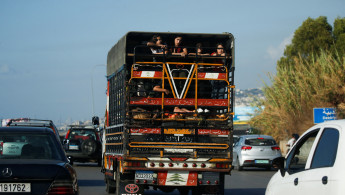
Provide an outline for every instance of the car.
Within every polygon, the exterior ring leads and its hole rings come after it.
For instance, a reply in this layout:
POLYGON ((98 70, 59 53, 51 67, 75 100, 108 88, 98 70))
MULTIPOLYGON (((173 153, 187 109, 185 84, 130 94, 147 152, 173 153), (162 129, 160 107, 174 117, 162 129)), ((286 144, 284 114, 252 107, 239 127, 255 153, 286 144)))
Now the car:
POLYGON ((273 137, 266 135, 241 135, 238 140, 235 144, 233 148, 233 163, 234 167, 239 171, 242 171, 244 167, 263 167, 270 171, 272 164, 272 160, 278 157, 282 156, 280 148, 277 144, 273 137))
POLYGON ((60 139, 60 138, 58 130, 56 126, 55 125, 52 120, 44 120, 38 119, 22 118, 18 118, 16 119, 10 119, 6 126, 10 127, 17 126, 23 126, 40 127, 48 127, 52 129, 55 134, 59 137, 59 141, 60 139))
POLYGON ((345 171, 344 163, 345 159, 345 120, 335 120, 321 123, 313 126, 302 134, 285 157, 279 157, 273 161, 273 165, 280 169, 271 178, 266 189, 266 195, 271 195, 275 194, 284 195, 290 194, 299 195, 311 194, 315 195, 326 194, 339 195, 345 193, 345 177, 344 179, 345 171))
POLYGON ((51 128, 43 127, 26 127, 18 126, 16 127, 0 127, 0 194, 32 194, 49 195, 58 194, 79 195, 79 189, 76 172, 70 164, 65 154, 61 144, 58 138, 51 128))
POLYGON ((66 134, 65 138, 63 141, 64 150, 72 165, 75 161, 80 162, 97 162, 99 167, 101 166, 102 160, 102 146, 98 132, 96 128, 92 126, 85 126, 75 125, 70 127, 66 134))

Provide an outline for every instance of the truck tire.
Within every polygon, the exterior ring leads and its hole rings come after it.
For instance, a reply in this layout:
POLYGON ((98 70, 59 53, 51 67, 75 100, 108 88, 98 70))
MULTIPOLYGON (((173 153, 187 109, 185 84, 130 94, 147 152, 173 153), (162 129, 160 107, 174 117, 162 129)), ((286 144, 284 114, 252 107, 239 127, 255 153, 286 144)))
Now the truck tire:
POLYGON ((94 140, 90 139, 86 139, 88 140, 83 141, 81 145, 81 149, 83 154, 89 155, 93 154, 96 150, 97 148, 97 144, 94 140))
POLYGON ((106 179, 106 191, 108 194, 112 194, 115 193, 116 189, 116 186, 114 186, 115 182, 111 181, 108 179, 106 179))
POLYGON ((178 190, 180 194, 181 195, 188 195, 189 193, 189 189, 187 188, 182 187, 178 189, 178 190))

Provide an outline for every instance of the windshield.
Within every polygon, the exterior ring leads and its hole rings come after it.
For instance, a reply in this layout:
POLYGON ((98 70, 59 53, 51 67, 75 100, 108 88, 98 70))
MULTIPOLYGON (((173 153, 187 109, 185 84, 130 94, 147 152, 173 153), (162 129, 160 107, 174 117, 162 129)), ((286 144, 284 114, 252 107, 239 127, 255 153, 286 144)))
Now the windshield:
POLYGON ((257 146, 269 146, 276 145, 276 144, 275 140, 271 139, 261 138, 249 138, 251 139, 246 139, 245 142, 246 145, 257 146))
POLYGON ((52 134, 43 134, 21 133, 19 134, 15 132, 11 133, 5 132, 7 133, 0 133, 0 159, 41 159, 60 160, 64 159, 61 152, 59 152, 58 142, 54 138, 52 134))

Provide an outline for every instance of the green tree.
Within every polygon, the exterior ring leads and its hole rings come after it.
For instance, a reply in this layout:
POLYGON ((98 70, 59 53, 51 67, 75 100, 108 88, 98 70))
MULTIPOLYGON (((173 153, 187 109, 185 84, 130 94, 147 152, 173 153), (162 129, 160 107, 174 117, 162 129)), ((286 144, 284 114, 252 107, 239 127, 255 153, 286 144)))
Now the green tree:
POLYGON ((345 52, 345 18, 342 18, 338 17, 334 22, 334 28, 333 32, 335 41, 335 48, 338 53, 340 56, 344 56, 345 52))
POLYGON ((325 50, 329 50, 334 43, 334 39, 332 33, 332 27, 327 21, 327 17, 321 16, 315 19, 309 18, 295 31, 293 39, 291 44, 287 46, 284 52, 284 56, 278 62, 278 66, 283 66, 289 64, 293 62, 294 58, 300 56, 305 59, 310 60, 312 55, 318 55, 321 49, 325 50))

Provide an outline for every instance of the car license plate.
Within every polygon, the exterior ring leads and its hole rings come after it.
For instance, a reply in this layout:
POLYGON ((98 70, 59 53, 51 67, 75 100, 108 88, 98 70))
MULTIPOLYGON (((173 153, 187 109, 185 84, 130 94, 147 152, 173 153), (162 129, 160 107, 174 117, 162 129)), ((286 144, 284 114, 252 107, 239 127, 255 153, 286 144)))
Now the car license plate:
POLYGON ((29 183, 0 183, 0 193, 6 192, 4 193, 13 192, 20 192, 24 193, 31 192, 31 184, 29 183))
POLYGON ((255 160, 255 163, 258 164, 268 164, 269 162, 269 160, 255 160))
POLYGON ((154 175, 153 171, 136 171, 135 174, 135 179, 140 179, 153 180, 153 173, 154 175))
POLYGON ((78 145, 69 145, 69 150, 79 150, 79 149, 78 145))

